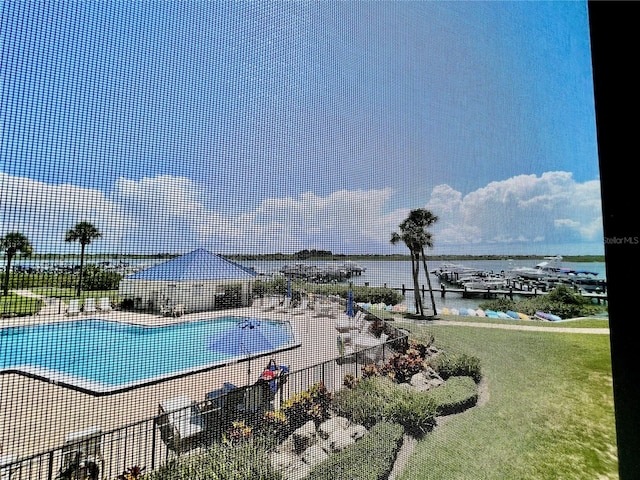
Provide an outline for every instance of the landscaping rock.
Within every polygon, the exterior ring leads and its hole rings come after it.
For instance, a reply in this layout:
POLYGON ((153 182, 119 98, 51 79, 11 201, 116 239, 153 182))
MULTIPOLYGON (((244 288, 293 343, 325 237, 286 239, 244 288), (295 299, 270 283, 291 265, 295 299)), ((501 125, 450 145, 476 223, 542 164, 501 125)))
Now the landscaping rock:
POLYGON ((302 455, 301 458, 303 462, 312 467, 320 463, 328 458, 329 454, 323 449, 321 445, 316 443, 305 450, 302 455))
POLYGON ((317 434, 315 425, 313 421, 308 421, 306 424, 299 428, 291 434, 293 440, 294 450, 296 453, 300 453, 306 450, 307 448, 315 443, 317 434))
POLYGON ((350 423, 348 419, 344 417, 337 416, 329 419, 322 423, 318 428, 317 432, 321 438, 326 440, 334 431, 339 430, 343 430, 347 428, 350 423))
POLYGON ((347 430, 339 430, 333 432, 326 442, 327 448, 331 453, 337 453, 341 451, 348 446, 352 444, 356 441, 349 433, 347 430))

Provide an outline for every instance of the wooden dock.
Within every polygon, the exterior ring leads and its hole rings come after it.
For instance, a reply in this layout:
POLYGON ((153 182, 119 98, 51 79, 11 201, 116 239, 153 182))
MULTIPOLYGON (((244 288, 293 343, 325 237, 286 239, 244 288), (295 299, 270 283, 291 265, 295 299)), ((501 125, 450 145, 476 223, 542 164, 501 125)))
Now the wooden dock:
MULTIPOLYGON (((486 299, 503 298, 508 298, 512 300, 516 297, 533 297, 550 294, 548 290, 534 288, 530 290, 525 290, 517 289, 512 287, 507 289, 485 289, 455 288, 441 283, 439 289, 434 288, 433 291, 438 292, 441 298, 445 298, 447 294, 460 294, 464 298, 482 298, 486 299)), ((598 304, 607 304, 608 297, 606 293, 596 293, 580 292, 582 297, 596 300, 598 304)), ((408 291, 413 291, 413 288, 407 288, 404 284, 400 287, 390 287, 385 284, 382 287, 401 291, 403 296, 408 291)), ((423 284, 420 289, 423 299, 428 291, 423 284)))

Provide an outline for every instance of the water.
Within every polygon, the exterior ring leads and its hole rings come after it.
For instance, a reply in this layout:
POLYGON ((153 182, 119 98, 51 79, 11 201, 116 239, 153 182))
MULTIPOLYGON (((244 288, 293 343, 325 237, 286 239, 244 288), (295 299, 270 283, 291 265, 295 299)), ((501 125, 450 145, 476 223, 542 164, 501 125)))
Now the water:
MULTIPOLYGON (((409 307, 414 305, 413 284, 410 261, 386 261, 360 261, 356 262, 359 266, 366 267, 366 271, 360 276, 353 276, 350 280, 354 285, 385 286, 399 288, 404 284, 406 288, 405 299, 402 303, 409 307)), ((496 273, 509 270, 516 267, 533 267, 543 261, 542 259, 512 261, 513 260, 465 260, 449 262, 468 267, 496 273)), ((430 274, 436 307, 439 311, 443 308, 470 308, 477 309, 479 304, 486 300, 480 298, 464 298, 459 294, 450 293, 443 298, 440 297, 440 281, 435 275, 430 274)), ((598 274, 598 278, 606 279, 605 262, 562 262, 561 266, 572 269, 593 271, 598 274)), ((276 272, 283 266, 295 262, 279 261, 255 261, 244 263, 261 273, 269 273, 276 272)), ((430 301, 427 280, 421 265, 419 282, 425 289, 425 307, 430 307, 430 301)), ((337 266, 342 262, 320 261, 314 261, 308 263, 320 266, 337 266)), ((432 261, 427 266, 431 272, 446 262, 438 261, 432 261)))
MULTIPOLYGON (((183 372, 201 370, 247 357, 245 353, 236 348, 226 348, 222 351, 212 348, 212 340, 228 337, 230 343, 238 340, 233 334, 239 321, 247 320, 235 317, 231 318, 187 322, 159 327, 139 326, 99 320, 86 320, 18 327, 7 327, 0 330, 0 369, 18 369, 51 379, 61 379, 83 388, 92 388, 102 391, 124 387, 131 384, 149 383, 160 378, 175 376, 183 372)), ((292 332, 286 323, 260 320, 260 329, 271 342, 274 351, 291 345, 294 341, 292 332)))

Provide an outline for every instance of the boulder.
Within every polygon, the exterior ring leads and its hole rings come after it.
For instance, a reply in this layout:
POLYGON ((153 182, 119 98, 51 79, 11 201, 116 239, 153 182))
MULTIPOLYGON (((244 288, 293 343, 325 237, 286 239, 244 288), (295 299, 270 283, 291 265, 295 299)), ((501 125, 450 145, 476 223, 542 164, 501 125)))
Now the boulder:
POLYGON ((302 461, 306 464, 312 467, 318 464, 327 459, 329 455, 322 447, 322 446, 316 443, 305 450, 301 456, 302 461))
POLYGON ((318 428, 317 432, 322 439, 328 439, 333 432, 337 430, 342 430, 346 429, 349 425, 349 420, 344 417, 337 416, 329 419, 320 424, 318 428))

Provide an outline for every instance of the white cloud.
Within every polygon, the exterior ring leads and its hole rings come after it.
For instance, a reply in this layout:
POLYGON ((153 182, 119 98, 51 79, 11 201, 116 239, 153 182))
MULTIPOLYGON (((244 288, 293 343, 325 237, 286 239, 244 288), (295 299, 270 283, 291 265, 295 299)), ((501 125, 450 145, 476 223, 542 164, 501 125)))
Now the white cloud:
MULTIPOLYGON (((298 197, 267 198, 253 210, 234 216, 224 215, 204 202, 206 187, 184 177, 160 176, 135 181, 121 178, 116 182, 112 196, 108 197, 99 191, 65 184, 53 185, 0 173, 0 235, 17 230, 27 235, 38 253, 74 251, 77 247, 64 244, 64 233, 78 221, 91 221, 104 234, 91 251, 136 253, 185 252, 201 246, 222 253, 243 252, 247 253, 292 252, 307 248, 325 249, 338 253, 405 253, 403 248, 390 246, 389 237, 409 212, 408 208, 386 211, 395 192, 389 188, 366 190, 339 190, 323 197, 309 191, 298 197)), ((490 184, 466 195, 447 185, 435 186, 425 206, 440 218, 433 228, 435 247, 432 253, 503 253, 514 247, 527 254, 534 245, 603 242, 600 190, 598 180, 578 184, 568 172, 549 172, 540 176, 522 175, 490 184)))
POLYGON ((447 185, 436 186, 426 207, 441 217, 433 230, 438 245, 458 245, 487 244, 501 245, 520 244, 525 252, 527 245, 542 243, 555 244, 602 241, 603 235, 599 181, 592 181, 581 184, 576 182, 568 172, 547 172, 539 177, 535 175, 522 175, 488 185, 464 196, 447 185))

